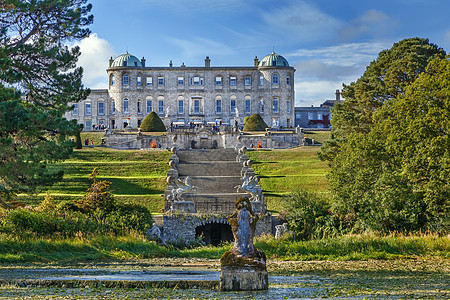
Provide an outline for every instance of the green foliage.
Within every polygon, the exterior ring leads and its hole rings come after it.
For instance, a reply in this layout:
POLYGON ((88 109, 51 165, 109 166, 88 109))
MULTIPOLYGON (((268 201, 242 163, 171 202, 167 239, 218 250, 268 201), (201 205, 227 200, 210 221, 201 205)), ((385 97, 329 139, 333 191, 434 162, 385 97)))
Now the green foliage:
POLYGON ((115 204, 114 198, 110 191, 111 182, 104 180, 97 181, 97 177, 99 174, 98 168, 94 168, 89 178, 92 182, 91 186, 87 191, 83 198, 76 202, 77 206, 83 211, 90 213, 98 209, 106 212, 110 212, 114 208, 115 204))
POLYGON ((336 225, 337 217, 333 216, 330 210, 330 206, 322 195, 316 193, 298 190, 286 196, 284 200, 287 204, 286 220, 288 221, 288 226, 289 230, 293 231, 297 237, 303 240, 308 240, 314 238, 323 238, 336 235, 338 233, 338 229, 336 225))
POLYGON ((268 127, 267 125, 260 115, 255 113, 256 114, 251 115, 245 123, 243 130, 246 131, 266 131, 264 130, 268 127))
POLYGON ((74 145, 69 139, 79 128, 75 121, 68 121, 62 115, 71 109, 69 103, 79 101, 87 97, 89 90, 84 89, 81 81, 82 69, 75 66, 80 53, 78 47, 71 49, 64 45, 67 41, 84 38, 89 35, 89 30, 85 28, 92 22, 92 17, 89 13, 92 5, 85 5, 87 0, 59 1, 48 0, 30 1, 5 0, 1 5, 0 22, 1 26, 0 35, 0 189, 0 205, 10 207, 9 199, 13 193, 32 191, 41 186, 50 185, 62 179, 62 172, 51 172, 45 167, 48 163, 67 158, 70 154, 74 145))
POLYGON ((330 161, 332 167, 329 177, 333 198, 333 211, 341 215, 357 230, 404 231, 414 231, 428 229, 446 233, 450 225, 448 197, 450 196, 449 140, 450 124, 450 105, 448 100, 450 80, 450 65, 446 58, 439 58, 443 51, 433 45, 429 45, 427 40, 411 39, 395 44, 393 48, 380 53, 379 60, 371 64, 361 79, 361 83, 353 84, 354 92, 336 111, 336 121, 332 138, 321 151, 321 157, 330 161), (367 71, 384 69, 382 74, 388 82, 381 84, 370 71, 371 76, 366 76, 367 71), (402 72, 398 70, 400 62, 406 64, 402 72), (386 66, 387 57, 393 58, 386 66), (352 118, 342 121, 353 113, 352 118), (398 81, 401 76, 405 81, 398 81), (415 72, 409 67, 415 67, 415 72), (352 122, 347 121, 355 117, 352 122), (358 115, 354 112, 359 109, 358 115))
POLYGON ((151 111, 144 119, 140 127, 142 132, 165 132, 166 128, 164 124, 157 114, 158 113, 151 111))
POLYGON ((243 119, 244 125, 250 117, 251 116, 248 116, 244 117, 244 121, 243 119))

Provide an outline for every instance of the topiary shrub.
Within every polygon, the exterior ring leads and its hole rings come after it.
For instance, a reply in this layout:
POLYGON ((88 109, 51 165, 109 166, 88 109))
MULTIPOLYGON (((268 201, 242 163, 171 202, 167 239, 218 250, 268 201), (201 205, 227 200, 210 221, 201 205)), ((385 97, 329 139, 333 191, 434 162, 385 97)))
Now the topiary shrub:
POLYGON ((259 114, 254 114, 250 116, 245 123, 243 130, 246 131, 264 131, 268 126, 259 114))
POLYGON ((142 132, 165 132, 166 128, 162 121, 159 117, 155 112, 150 112, 145 118, 142 123, 140 127, 142 132))

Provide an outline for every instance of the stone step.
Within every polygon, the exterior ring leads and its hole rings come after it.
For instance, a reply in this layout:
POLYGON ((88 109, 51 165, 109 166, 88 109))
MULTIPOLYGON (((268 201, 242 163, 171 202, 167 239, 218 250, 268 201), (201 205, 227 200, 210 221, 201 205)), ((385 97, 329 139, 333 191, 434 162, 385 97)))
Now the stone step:
POLYGON ((226 176, 235 176, 240 174, 242 167, 241 163, 235 162, 224 161, 214 162, 183 162, 185 161, 179 163, 177 168, 178 170, 179 176, 226 176))
POLYGON ((206 193, 210 194, 221 193, 235 193, 236 191, 235 186, 243 184, 239 176, 191 176, 190 185, 198 187, 197 193, 206 193))
POLYGON ((193 149, 191 150, 179 150, 177 153, 179 157, 180 161, 186 162, 203 161, 236 161, 237 152, 233 149, 193 149))

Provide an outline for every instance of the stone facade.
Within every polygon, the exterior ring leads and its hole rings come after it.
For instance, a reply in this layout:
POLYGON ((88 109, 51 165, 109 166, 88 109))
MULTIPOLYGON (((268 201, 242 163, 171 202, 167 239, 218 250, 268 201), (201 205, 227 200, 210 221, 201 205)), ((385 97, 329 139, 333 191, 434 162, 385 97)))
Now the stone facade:
POLYGON ((156 111, 167 126, 172 123, 179 125, 191 122, 199 123, 218 122, 233 125, 236 121, 242 125, 244 117, 258 112, 269 126, 294 127, 294 68, 289 66, 287 62, 282 56, 272 53, 261 60, 255 59, 252 67, 211 67, 209 58, 205 58, 205 66, 201 67, 176 67, 171 64, 167 67, 145 67, 145 59, 140 60, 129 54, 122 55, 114 60, 110 59, 110 67, 106 70, 109 81, 107 90, 93 90, 87 99, 74 105, 74 111, 66 113, 66 118, 74 119, 85 125, 85 130, 92 130, 92 125, 104 125, 110 128, 122 129, 126 127, 138 128, 148 112, 156 111))

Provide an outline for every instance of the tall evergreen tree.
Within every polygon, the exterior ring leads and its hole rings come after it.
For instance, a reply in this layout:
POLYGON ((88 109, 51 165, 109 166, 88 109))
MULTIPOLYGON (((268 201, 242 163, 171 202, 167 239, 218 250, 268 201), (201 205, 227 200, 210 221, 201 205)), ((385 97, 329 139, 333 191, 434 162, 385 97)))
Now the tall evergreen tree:
POLYGON ((68 48, 66 43, 87 37, 90 32, 86 27, 94 21, 90 14, 91 6, 86 0, 1 0, 0 5, 0 205, 8 207, 8 201, 15 193, 33 190, 40 186, 51 184, 62 178, 62 172, 52 172, 45 167, 48 162, 68 158, 74 145, 67 139, 79 129, 76 122, 66 120, 62 115, 71 109, 69 103, 85 99, 90 92, 82 86, 82 68, 76 68, 76 63, 80 52, 78 47, 68 48))

